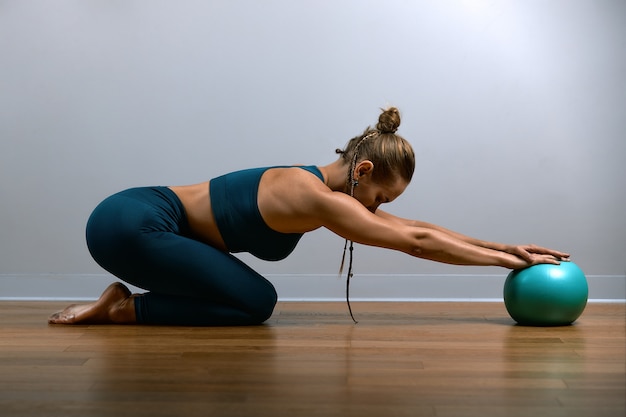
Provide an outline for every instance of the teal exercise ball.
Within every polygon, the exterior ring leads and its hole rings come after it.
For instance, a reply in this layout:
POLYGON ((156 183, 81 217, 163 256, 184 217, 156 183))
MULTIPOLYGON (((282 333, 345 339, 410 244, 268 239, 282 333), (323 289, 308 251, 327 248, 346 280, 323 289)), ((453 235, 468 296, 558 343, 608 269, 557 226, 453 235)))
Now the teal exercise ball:
POLYGON ((562 326, 571 324, 581 315, 586 306, 588 297, 588 286, 586 278, 582 270, 575 264, 571 262, 561 262, 560 265, 546 264, 541 264, 522 269, 511 271, 507 276, 504 287, 504 303, 509 314, 519 325, 538 326, 562 326))

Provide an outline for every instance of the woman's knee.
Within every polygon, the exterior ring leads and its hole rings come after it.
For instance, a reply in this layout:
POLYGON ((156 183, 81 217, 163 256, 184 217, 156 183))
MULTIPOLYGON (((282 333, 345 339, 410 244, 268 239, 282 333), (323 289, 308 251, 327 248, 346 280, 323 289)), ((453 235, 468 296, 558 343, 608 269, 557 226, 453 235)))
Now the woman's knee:
POLYGON ((272 315, 278 299, 277 293, 273 285, 269 281, 264 291, 260 292, 255 295, 255 301, 254 305, 249 312, 254 323, 262 323, 268 320, 272 315))

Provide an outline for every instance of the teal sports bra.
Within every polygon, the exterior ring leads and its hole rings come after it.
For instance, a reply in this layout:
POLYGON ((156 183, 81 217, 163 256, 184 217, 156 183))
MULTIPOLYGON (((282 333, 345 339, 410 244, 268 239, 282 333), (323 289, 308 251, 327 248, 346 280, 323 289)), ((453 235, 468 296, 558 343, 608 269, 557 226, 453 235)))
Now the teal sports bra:
POLYGON ((261 177, 267 170, 274 168, 288 168, 303 169, 312 173, 323 181, 323 175, 316 166, 274 166, 243 170, 230 173, 215 178, 210 181, 210 195, 212 208, 218 228, 229 252, 248 252, 257 257, 264 260, 273 261, 284 259, 293 251, 303 234, 299 233, 280 233, 270 228, 264 221, 260 213, 257 202, 258 190, 261 177))

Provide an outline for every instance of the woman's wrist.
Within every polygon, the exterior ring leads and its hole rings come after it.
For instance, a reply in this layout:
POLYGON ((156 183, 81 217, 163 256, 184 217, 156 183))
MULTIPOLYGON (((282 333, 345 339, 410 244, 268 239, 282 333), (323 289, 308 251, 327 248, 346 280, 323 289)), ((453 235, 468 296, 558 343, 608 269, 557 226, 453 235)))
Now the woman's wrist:
POLYGON ((510 269, 517 269, 522 268, 526 266, 526 262, 522 259, 517 256, 512 254, 505 250, 500 250, 500 266, 510 269))

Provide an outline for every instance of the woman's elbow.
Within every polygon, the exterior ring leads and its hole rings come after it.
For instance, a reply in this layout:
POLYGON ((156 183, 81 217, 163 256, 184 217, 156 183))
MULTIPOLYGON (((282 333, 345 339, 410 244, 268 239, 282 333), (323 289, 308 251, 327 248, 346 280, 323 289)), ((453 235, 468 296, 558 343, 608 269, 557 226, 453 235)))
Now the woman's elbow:
POLYGON ((431 229, 417 228, 413 228, 407 252, 411 255, 421 258, 429 258, 429 254, 437 250, 436 245, 437 238, 436 237, 436 231, 431 229))

